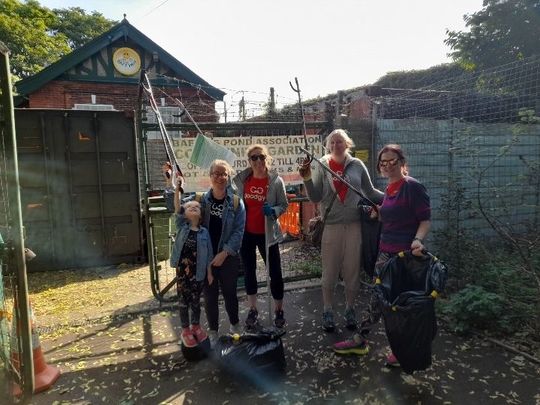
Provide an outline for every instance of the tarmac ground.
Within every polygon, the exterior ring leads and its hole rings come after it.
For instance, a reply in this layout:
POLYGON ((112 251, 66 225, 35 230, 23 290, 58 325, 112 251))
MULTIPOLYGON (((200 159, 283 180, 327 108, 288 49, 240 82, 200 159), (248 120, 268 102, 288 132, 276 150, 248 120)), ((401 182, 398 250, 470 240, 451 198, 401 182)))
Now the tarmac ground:
MULTIPOLYGON (((388 349, 383 325, 379 324, 370 333, 370 352, 363 356, 339 356, 330 350, 331 344, 351 335, 343 326, 343 288, 339 285, 336 290, 337 331, 328 334, 321 329, 322 303, 320 287, 316 285, 287 291, 285 296, 286 334, 283 338, 287 365, 285 374, 269 379, 252 371, 241 378, 226 367, 220 367, 213 356, 198 362, 185 361, 178 344, 180 326, 177 310, 169 305, 161 307, 146 305, 144 310, 131 313, 125 309, 111 316, 86 321, 83 325, 43 330, 40 337, 47 364, 59 367, 63 373, 51 389, 32 398, 31 404, 264 404, 268 403, 287 404, 346 404, 540 404, 540 367, 521 356, 508 352, 478 338, 466 339, 449 333, 441 327, 433 345, 433 364, 428 370, 408 375, 397 369, 388 369, 383 365, 388 349)), ((266 294, 259 298, 259 311, 265 323, 267 311, 266 294)), ((227 333, 229 326, 221 302, 221 333, 227 333)), ((366 306, 367 292, 363 291, 358 300, 359 311, 366 306)), ((247 315, 245 303, 241 301, 241 320, 247 315)), ((206 323, 203 310, 201 322, 206 323)))

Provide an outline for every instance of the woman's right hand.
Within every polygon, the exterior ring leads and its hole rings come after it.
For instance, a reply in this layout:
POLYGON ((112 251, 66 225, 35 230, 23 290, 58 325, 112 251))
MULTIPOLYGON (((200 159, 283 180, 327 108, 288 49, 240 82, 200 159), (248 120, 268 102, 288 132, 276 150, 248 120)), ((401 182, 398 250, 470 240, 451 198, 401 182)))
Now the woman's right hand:
POLYGON ((309 157, 305 157, 302 163, 299 167, 299 172, 300 176, 304 179, 309 179, 311 176, 311 160, 309 157))

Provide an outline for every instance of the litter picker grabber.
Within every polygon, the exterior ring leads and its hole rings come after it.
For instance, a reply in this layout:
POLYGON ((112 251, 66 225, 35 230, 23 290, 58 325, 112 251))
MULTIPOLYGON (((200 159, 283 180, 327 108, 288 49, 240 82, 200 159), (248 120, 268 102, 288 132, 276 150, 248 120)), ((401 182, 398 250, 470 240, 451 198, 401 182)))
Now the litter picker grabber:
POLYGON ((317 158, 310 152, 306 149, 301 147, 299 148, 309 157, 311 161, 317 162, 322 169, 329 173, 338 180, 358 195, 364 200, 371 206, 377 209, 377 205, 367 197, 363 195, 364 194, 349 182, 337 173, 331 169, 317 158))
MULTIPOLYGON (((361 215, 362 227, 361 226, 362 237, 361 252, 364 270, 369 276, 373 275, 374 268, 377 256, 381 229, 381 225, 378 220, 369 218, 371 215, 361 215)), ((311 157, 311 161, 315 161, 320 165, 322 169, 331 174, 333 178, 337 179, 343 184, 359 196, 361 205, 368 205, 372 207, 372 209, 378 212, 378 206, 353 185, 318 159, 306 149, 302 148, 300 149, 311 157)))
POLYGON ((152 86, 145 70, 141 71, 140 87, 145 93, 148 99, 150 106, 156 117, 165 148, 168 160, 175 170, 172 170, 172 180, 173 184, 176 184, 176 176, 178 175, 183 176, 182 171, 175 154, 171 139, 161 116, 157 103, 153 94, 152 86))
MULTIPOLYGON (((169 274, 167 268, 163 269, 160 262, 156 240, 155 227, 162 222, 165 215, 168 223, 170 216, 165 207, 157 206, 153 206, 152 202, 152 198, 147 195, 145 201, 145 216, 146 234, 148 238, 148 256, 150 267, 151 288, 153 295, 161 302, 176 300, 175 296, 171 297, 167 297, 168 292, 176 285, 176 275, 169 274), (166 275, 167 283, 163 288, 160 281, 164 273, 166 275)), ((167 131, 154 96, 151 83, 145 70, 141 71, 139 86, 139 104, 142 105, 142 94, 144 93, 155 116, 159 127, 159 131, 164 145, 169 165, 169 169, 166 174, 171 180, 173 185, 178 184, 178 176, 183 176, 181 169, 175 154, 171 139, 167 131)), ((172 234, 169 229, 169 241, 172 241, 172 234)))
MULTIPOLYGON (((307 134, 305 117, 304 112, 301 96, 301 93, 299 83, 297 78, 295 76, 295 81, 296 87, 292 85, 292 84, 289 80, 289 84, 292 90, 297 93, 298 97, 298 101, 302 119, 303 129, 304 144, 306 152, 307 152, 308 148, 307 134)), ((309 153, 307 153, 307 156, 310 160, 310 163, 313 158, 312 156, 311 158, 309 153)))
POLYGON ((199 134, 204 135, 200 128, 189 112, 186 108, 184 104, 179 100, 178 99, 167 94, 167 97, 170 99, 178 106, 182 109, 182 111, 179 116, 186 115, 188 119, 192 122, 196 129, 199 134))

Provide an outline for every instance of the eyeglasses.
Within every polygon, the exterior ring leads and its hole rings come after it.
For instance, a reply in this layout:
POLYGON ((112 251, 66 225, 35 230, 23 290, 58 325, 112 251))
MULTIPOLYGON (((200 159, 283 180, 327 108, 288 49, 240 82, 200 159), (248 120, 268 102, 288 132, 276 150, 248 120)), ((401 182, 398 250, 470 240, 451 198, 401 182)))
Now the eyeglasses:
POLYGON ((256 161, 259 159, 259 160, 264 161, 266 160, 266 155, 262 154, 258 155, 252 155, 249 157, 251 161, 255 162, 256 161))
POLYGON ((214 172, 210 174, 214 177, 228 177, 228 173, 226 172, 214 172))
POLYGON ((399 161, 398 157, 393 159, 387 160, 380 160, 379 162, 379 166, 385 167, 390 166, 395 166, 399 161))

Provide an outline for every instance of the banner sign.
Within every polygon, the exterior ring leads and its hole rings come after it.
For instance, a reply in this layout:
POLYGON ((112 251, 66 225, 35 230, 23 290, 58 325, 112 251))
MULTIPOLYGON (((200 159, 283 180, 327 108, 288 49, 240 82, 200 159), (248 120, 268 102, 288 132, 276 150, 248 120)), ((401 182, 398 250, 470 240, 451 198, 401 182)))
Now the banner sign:
MULTIPOLYGON (((305 156, 299 148, 304 146, 304 136, 298 136, 272 135, 274 136, 232 137, 214 137, 212 141, 226 148, 231 154, 237 156, 232 166, 237 173, 248 167, 247 150, 251 145, 262 144, 267 147, 273 160, 272 166, 284 180, 286 185, 302 184, 302 180, 298 173, 298 166, 305 156)), ((190 161, 208 163, 203 157, 211 152, 215 156, 216 148, 208 143, 202 143, 199 139, 199 144, 194 153, 196 138, 182 138, 172 140, 176 156, 182 169, 186 182, 185 192, 206 191, 210 186, 209 169, 197 166, 190 161), (205 150, 205 145, 210 149, 205 150)), ((321 143, 318 135, 307 135, 309 151, 320 157, 325 149, 321 143)))

